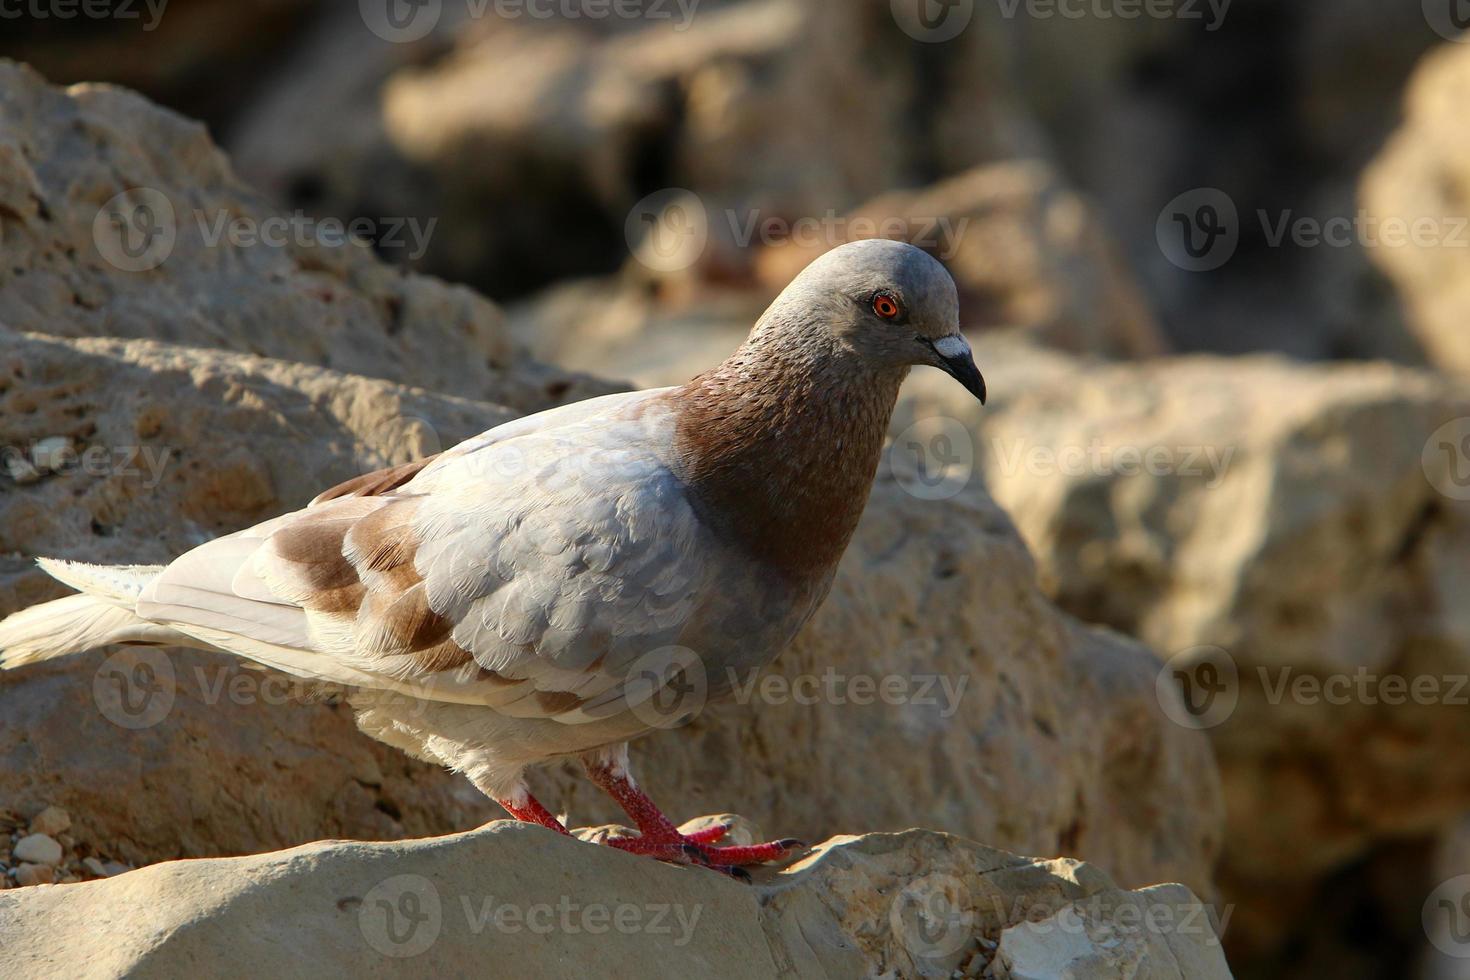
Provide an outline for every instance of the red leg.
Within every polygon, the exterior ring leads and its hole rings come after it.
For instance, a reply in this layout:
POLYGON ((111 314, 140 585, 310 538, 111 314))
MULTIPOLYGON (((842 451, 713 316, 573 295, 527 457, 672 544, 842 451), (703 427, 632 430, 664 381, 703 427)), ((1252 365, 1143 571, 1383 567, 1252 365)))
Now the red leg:
POLYGON ((561 822, 531 795, 527 792, 523 801, 500 799, 496 800, 505 810, 518 820, 543 826, 565 835, 569 833, 561 822))
POLYGON ((633 782, 626 772, 599 760, 583 760, 590 779, 612 796, 634 822, 642 835, 637 838, 608 840, 609 844, 624 850, 669 860, 726 867, 779 860, 805 847, 804 843, 792 838, 748 846, 712 846, 730 829, 725 826, 710 828, 688 835, 683 834, 633 782))

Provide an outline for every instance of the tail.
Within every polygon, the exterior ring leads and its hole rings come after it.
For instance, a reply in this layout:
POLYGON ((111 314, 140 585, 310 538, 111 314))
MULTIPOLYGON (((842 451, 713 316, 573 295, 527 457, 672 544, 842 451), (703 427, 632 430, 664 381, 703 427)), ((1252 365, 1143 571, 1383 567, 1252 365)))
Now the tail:
POLYGON ((7 669, 80 652, 113 643, 190 644, 194 643, 171 628, 140 619, 132 609, 144 586, 162 570, 162 566, 100 566, 40 558, 40 566, 59 581, 81 590, 80 594, 36 605, 0 620, 0 669, 7 669))

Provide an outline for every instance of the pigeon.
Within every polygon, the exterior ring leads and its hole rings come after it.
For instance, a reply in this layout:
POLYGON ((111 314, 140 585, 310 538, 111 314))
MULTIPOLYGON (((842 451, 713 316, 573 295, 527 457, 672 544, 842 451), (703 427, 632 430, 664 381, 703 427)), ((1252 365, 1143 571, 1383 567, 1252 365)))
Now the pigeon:
POLYGON ((869 496, 901 383, 913 365, 944 369, 984 403, 986 386, 959 327, 956 285, 939 261, 907 243, 874 239, 841 245, 814 260, 780 293, 730 358, 681 386, 605 395, 508 422, 431 457, 363 476, 326 491, 299 510, 202 544, 166 565, 105 566, 42 558, 42 568, 78 593, 21 611, 0 622, 0 667, 10 668, 111 644, 184 646, 224 652, 311 682, 341 687, 363 731, 414 756, 456 770, 514 817, 565 834, 566 828, 527 789, 527 767, 571 756, 628 813, 638 834, 604 841, 624 851, 736 873, 741 866, 781 860, 806 847, 794 839, 722 847, 728 824, 684 834, 644 793, 629 770, 628 741, 676 725, 776 657, 824 601, 869 496))

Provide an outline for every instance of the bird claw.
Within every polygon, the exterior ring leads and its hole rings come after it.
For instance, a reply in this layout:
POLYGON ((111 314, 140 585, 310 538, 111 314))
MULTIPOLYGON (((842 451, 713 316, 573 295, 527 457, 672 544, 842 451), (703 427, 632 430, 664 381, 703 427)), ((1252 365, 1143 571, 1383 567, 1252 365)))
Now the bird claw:
POLYGON ((718 871, 738 880, 749 880, 750 876, 741 866, 768 863, 782 860, 809 846, 797 839, 789 838, 759 844, 720 846, 705 842, 710 839, 718 840, 728 832, 729 827, 711 828, 670 839, 662 839, 646 836, 609 839, 604 843, 630 853, 639 854, 674 863, 705 867, 718 871))

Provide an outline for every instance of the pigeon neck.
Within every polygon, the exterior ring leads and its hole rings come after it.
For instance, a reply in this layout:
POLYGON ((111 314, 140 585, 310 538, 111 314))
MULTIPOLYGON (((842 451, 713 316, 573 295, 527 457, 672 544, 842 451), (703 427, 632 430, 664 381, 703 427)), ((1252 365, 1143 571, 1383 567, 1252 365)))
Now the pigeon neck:
POLYGON ((831 572, 845 550, 866 503, 877 468, 886 431, 906 368, 866 366, 834 347, 782 346, 757 334, 724 363, 676 390, 675 454, 680 476, 690 488, 705 518, 757 558, 796 578, 819 577, 831 572))

